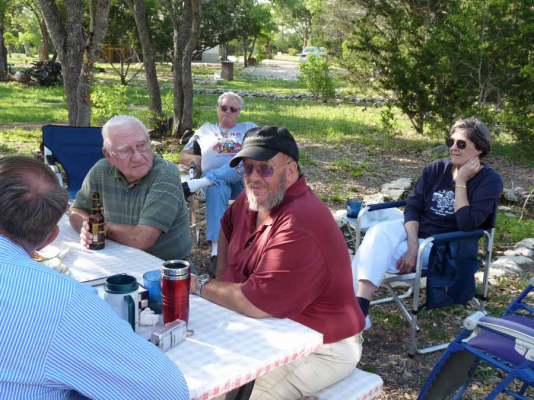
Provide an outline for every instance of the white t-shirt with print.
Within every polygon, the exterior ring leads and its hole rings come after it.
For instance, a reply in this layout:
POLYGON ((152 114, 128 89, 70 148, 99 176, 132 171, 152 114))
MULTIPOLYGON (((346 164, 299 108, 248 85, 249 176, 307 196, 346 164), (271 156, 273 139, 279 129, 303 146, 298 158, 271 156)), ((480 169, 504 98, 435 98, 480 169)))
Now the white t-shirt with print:
POLYGON ((250 122, 237 123, 234 127, 224 131, 218 124, 205 124, 200 127, 191 138, 184 148, 186 150, 192 149, 196 140, 201 148, 202 156, 201 168, 203 173, 219 168, 230 161, 241 148, 244 136, 247 131, 258 126, 250 122))

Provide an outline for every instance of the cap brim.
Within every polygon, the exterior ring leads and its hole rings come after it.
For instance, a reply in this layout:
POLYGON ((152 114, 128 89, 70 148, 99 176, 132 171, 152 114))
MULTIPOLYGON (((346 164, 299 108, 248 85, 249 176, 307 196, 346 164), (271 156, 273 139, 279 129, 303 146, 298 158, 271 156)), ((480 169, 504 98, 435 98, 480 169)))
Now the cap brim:
POLYGON ((248 146, 240 151, 239 151, 233 159, 229 163, 230 167, 234 168, 240 163, 243 158, 249 158, 258 161, 265 161, 269 160, 275 156, 280 152, 274 149, 264 147, 256 146, 248 146))

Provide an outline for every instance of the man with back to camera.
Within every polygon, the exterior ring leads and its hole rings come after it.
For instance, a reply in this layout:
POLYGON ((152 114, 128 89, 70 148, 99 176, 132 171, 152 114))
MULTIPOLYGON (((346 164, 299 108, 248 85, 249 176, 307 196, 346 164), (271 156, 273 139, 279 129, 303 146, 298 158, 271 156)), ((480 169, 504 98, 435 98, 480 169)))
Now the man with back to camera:
POLYGON ((352 285, 352 274, 349 256, 345 241, 330 211, 308 186, 298 164, 299 154, 296 143, 286 128, 264 127, 250 130, 245 136, 241 150, 229 164, 234 167, 243 162, 242 168, 246 189, 227 210, 221 222, 216 280, 206 275, 192 277, 191 292, 220 305, 254 318, 289 318, 323 334, 323 346, 310 355, 274 370, 256 380, 251 399, 296 399, 314 394, 351 374, 361 358, 364 317, 357 303, 352 285))
POLYGON ((94 191, 100 191, 106 221, 105 226, 106 236, 121 243, 147 252, 163 260, 180 259, 188 259, 192 244, 188 211, 181 185, 180 174, 177 166, 153 153, 146 127, 137 118, 130 116, 118 116, 110 119, 102 128, 104 143, 103 152, 105 159, 99 160, 89 172, 71 208, 69 217, 72 227, 80 233, 80 241, 88 248, 93 238, 87 222, 91 208, 91 198, 94 191))
POLYGON ((0 160, 0 399, 65 399, 73 390, 92 399, 140 399, 158 398, 189 399, 189 392, 184 378, 178 367, 156 347, 133 332, 129 324, 117 316, 109 306, 95 294, 94 289, 33 260, 30 255, 52 242, 59 232, 58 221, 66 211, 69 197, 67 191, 61 187, 54 173, 43 162, 25 157, 5 157, 0 160))

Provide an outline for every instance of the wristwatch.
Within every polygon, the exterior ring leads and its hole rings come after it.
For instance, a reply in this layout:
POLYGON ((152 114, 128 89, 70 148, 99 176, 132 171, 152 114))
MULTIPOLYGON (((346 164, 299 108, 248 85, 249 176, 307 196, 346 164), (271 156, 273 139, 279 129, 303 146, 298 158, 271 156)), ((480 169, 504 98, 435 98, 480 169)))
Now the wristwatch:
POLYGON ((202 287, 208 283, 211 279, 210 275, 206 274, 205 274, 198 276, 197 285, 197 292, 196 294, 200 297, 202 297, 201 291, 202 293, 202 287))

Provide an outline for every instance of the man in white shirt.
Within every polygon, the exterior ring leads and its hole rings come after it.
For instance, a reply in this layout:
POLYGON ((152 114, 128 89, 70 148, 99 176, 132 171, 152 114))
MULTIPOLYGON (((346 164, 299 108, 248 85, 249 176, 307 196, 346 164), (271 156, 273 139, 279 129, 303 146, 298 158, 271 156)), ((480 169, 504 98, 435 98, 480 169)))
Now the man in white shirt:
POLYGON ((243 99, 238 95, 232 92, 225 92, 218 98, 218 124, 205 124, 200 127, 191 138, 180 155, 180 163, 187 166, 195 164, 196 174, 202 178, 190 180, 184 187, 184 194, 191 193, 203 188, 206 193, 206 213, 207 227, 206 238, 212 245, 210 272, 215 277, 215 271, 218 239, 220 230, 220 221, 226 210, 230 199, 235 199, 244 188, 242 180, 234 168, 229 167, 230 160, 240 151, 245 133, 258 125, 250 122, 238 123, 239 116, 244 104, 243 99))

